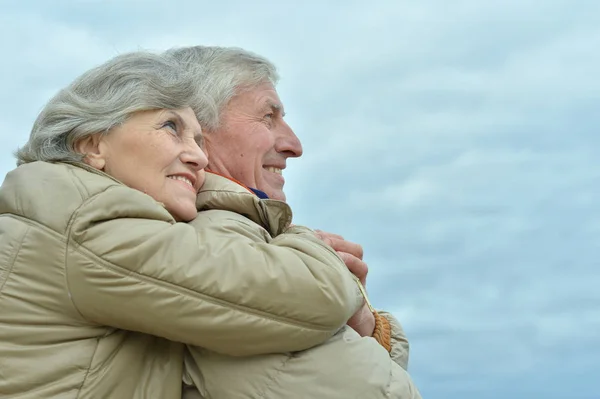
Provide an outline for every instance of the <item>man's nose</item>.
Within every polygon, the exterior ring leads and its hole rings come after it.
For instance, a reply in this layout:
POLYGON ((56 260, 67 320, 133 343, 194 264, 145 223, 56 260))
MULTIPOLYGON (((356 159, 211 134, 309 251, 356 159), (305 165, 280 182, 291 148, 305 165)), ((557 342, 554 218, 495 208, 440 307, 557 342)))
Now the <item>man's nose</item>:
POLYGON ((299 157, 303 154, 303 150, 302 145, 299 139, 291 128, 287 123, 283 122, 281 126, 281 132, 276 142, 275 148, 278 153, 282 153, 289 157, 295 158, 299 157))

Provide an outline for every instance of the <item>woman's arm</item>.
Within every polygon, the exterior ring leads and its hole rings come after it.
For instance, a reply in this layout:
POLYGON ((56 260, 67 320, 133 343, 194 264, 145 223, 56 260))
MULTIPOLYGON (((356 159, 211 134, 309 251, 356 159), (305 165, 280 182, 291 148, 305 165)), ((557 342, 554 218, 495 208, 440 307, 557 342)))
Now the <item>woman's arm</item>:
POLYGON ((405 370, 408 370, 409 352, 409 342, 399 321, 390 313, 383 311, 378 311, 379 314, 387 319, 391 327, 391 346, 390 355, 393 361, 405 370))
POLYGON ((173 223, 168 213, 145 195, 121 186, 113 186, 89 199, 74 213, 68 231, 68 247, 66 257, 67 280, 73 302, 83 318, 91 322, 142 332, 236 356, 303 350, 323 342, 337 331, 363 302, 355 281, 340 258, 308 230, 295 227, 267 243, 254 241, 251 229, 236 220, 203 227, 196 222, 196 229, 184 223, 173 223))

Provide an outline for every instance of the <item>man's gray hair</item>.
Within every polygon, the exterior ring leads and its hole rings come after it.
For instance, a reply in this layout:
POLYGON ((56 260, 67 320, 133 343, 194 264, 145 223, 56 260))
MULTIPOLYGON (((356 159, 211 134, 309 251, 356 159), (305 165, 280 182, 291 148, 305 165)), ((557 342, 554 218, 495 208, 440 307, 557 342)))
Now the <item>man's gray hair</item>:
POLYGON ((165 54, 176 60, 195 77, 195 86, 199 93, 206 94, 217 107, 217 114, 210 113, 200 104, 192 107, 203 129, 210 131, 218 129, 223 110, 234 96, 245 90, 254 88, 262 83, 270 83, 275 87, 279 79, 275 66, 268 60, 251 52, 239 48, 231 47, 203 46, 194 46, 168 50, 165 54))
POLYGON ((75 151, 75 145, 79 140, 98 133, 108 133, 112 128, 125 122, 130 115, 136 112, 160 109, 178 109, 192 106, 203 109, 206 114, 216 113, 216 108, 212 102, 196 89, 198 81, 173 60, 167 57, 143 51, 137 51, 117 56, 107 62, 88 71, 79 77, 67 87, 56 94, 43 109, 34 123, 28 142, 15 153, 18 165, 35 161, 52 161, 74 162, 81 161, 85 155, 75 151))

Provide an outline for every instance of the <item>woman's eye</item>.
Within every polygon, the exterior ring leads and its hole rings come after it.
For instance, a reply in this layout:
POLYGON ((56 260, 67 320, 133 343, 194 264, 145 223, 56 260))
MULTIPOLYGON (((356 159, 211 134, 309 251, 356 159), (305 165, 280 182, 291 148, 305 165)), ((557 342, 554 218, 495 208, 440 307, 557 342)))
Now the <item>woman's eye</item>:
POLYGON ((167 128, 169 129, 176 134, 177 132, 177 127, 174 121, 168 121, 164 123, 163 128, 167 128))

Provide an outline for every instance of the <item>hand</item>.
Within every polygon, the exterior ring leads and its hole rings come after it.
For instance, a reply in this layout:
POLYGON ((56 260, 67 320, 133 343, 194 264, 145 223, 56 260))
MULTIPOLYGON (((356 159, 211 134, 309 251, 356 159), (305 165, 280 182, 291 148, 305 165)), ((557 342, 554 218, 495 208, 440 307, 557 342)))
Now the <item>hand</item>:
MULTIPOLYGON (((375 317, 365 300, 365 302, 362 307, 348 320, 347 325, 354 329, 361 337, 372 336, 375 326, 375 317)), ((368 267, 366 263, 352 254, 338 251, 338 254, 344 261, 349 270, 359 279, 366 292, 366 279, 368 271, 368 267)))
POLYGON ((366 288, 366 280, 368 272, 368 265, 362 260, 363 256, 363 249, 361 245, 346 240, 341 236, 336 234, 324 232, 320 230, 316 230, 317 236, 334 249, 344 262, 352 274, 354 274, 366 288))
POLYGON ((343 236, 336 234, 325 232, 321 230, 315 230, 318 237, 332 247, 334 250, 348 253, 355 256, 361 260, 363 259, 363 249, 361 245, 345 240, 343 236))
POLYGON ((371 337, 375 329, 375 317, 366 303, 348 320, 347 325, 353 329, 362 337, 371 337))
MULTIPOLYGON (((317 236, 334 249, 345 263, 348 268, 360 281, 362 285, 366 288, 366 280, 368 272, 368 265, 362 260, 363 256, 363 250, 361 245, 346 240, 340 235, 324 232, 320 230, 316 230, 317 236)), ((348 320, 347 324, 357 332, 360 336, 372 336, 375 326, 375 317, 366 303, 348 320)))

